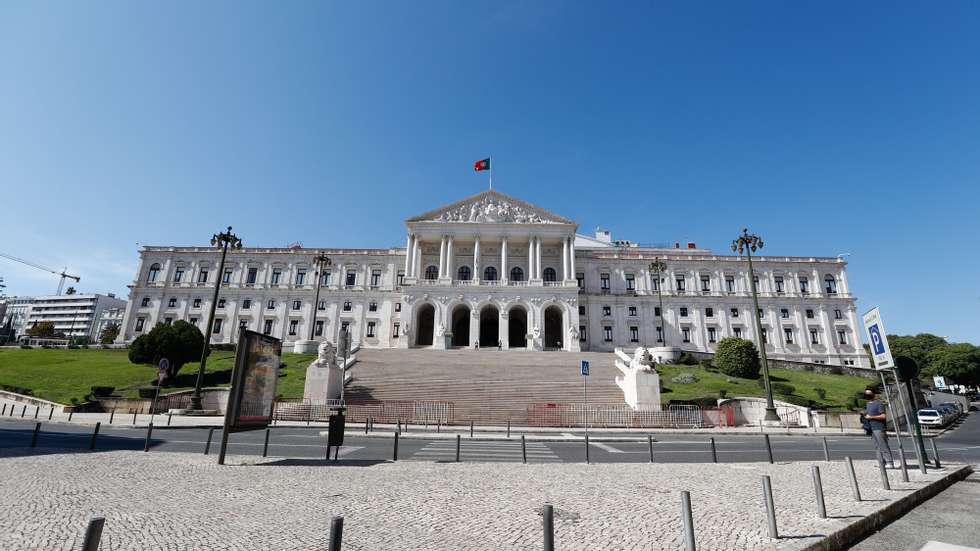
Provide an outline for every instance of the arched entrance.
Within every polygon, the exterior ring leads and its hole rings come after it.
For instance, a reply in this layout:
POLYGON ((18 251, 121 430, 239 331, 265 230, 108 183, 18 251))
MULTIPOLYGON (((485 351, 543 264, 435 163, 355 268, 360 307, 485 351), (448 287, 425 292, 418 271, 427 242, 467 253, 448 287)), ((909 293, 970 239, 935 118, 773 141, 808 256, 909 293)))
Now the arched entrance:
POLYGON ((452 346, 457 347, 465 347, 469 346, 470 340, 470 309, 467 305, 460 304, 455 307, 452 314, 451 324, 452 338, 452 346))
POLYGON ((499 310, 494 306, 490 305, 483 308, 480 313, 480 326, 479 343, 481 347, 496 347, 499 341, 499 310))
POLYGON ((527 312, 522 306, 513 306, 508 313, 508 344, 509 348, 526 348, 527 344, 526 338, 527 332, 527 312))
POLYGON ((416 320, 416 346, 432 346, 434 329, 435 309, 433 305, 429 304, 423 304, 418 309, 416 320))
POLYGON ((546 308, 544 315, 544 347, 547 349, 562 349, 562 312, 559 307, 554 305, 546 308))

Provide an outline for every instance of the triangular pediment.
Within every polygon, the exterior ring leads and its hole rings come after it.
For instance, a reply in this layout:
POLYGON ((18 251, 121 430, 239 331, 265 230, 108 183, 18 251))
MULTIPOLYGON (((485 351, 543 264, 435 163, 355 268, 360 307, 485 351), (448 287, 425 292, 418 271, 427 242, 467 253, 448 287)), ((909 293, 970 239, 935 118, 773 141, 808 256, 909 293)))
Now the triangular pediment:
POLYGON ((449 205, 432 210, 407 220, 407 222, 421 222, 515 224, 575 224, 570 220, 495 190, 487 190, 449 205))

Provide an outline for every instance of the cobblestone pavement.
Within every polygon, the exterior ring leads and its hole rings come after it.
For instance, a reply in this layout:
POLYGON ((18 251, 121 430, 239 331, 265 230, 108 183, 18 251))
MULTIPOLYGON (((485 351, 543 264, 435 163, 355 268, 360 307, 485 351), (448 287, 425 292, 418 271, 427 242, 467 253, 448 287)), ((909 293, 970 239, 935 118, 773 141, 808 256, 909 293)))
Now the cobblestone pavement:
POLYGON ((0 452, 0 549, 78 549, 88 519, 106 517, 102 550, 154 549, 325 549, 330 517, 344 515, 344 550, 530 550, 542 548, 540 506, 548 501, 556 507, 556 548, 563 550, 683 549, 679 490, 691 491, 699 550, 760 549, 798 549, 952 470, 950 466, 923 476, 915 472, 910 483, 901 483, 898 471, 889 471, 893 491, 882 491, 877 466, 871 462, 855 463, 864 502, 852 501, 844 463, 740 464, 525 465, 517 464, 452 464, 411 462, 341 465, 309 460, 283 460, 233 456, 226 467, 217 466, 213 456, 120 451, 23 456, 18 449, 0 452), (767 538, 761 475, 772 476, 781 541, 767 538), (810 472, 811 464, 820 465, 830 520, 816 518, 810 472))

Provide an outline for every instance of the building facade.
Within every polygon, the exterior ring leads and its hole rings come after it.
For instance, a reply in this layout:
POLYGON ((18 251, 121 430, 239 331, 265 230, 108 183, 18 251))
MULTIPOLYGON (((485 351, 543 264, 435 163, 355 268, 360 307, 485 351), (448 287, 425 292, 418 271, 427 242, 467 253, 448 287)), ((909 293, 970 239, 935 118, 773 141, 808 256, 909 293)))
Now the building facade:
POLYGON ((113 308, 120 309, 125 308, 126 302, 112 295, 92 294, 72 294, 34 297, 27 313, 27 320, 25 330, 43 322, 52 322, 56 333, 61 333, 68 337, 87 337, 94 341, 98 339, 97 326, 104 310, 113 308))
MULTIPOLYGON (((310 338, 334 341, 344 328, 364 347, 445 349, 453 347, 580 351, 611 351, 614 347, 663 346, 710 352, 723 337, 735 336, 756 340, 747 263, 740 257, 717 255, 694 244, 648 247, 613 239, 602 229, 594 237, 577 234, 575 222, 493 190, 406 220, 406 248, 371 249, 247 248, 230 252, 223 273, 217 274, 220 255, 215 248, 144 246, 123 319, 120 342, 129 342, 156 324, 184 320, 205 327, 216 277, 222 281, 212 333, 213 342, 234 342, 240 326, 292 342, 310 338), (331 266, 317 277, 312 258, 321 252, 331 258, 331 266), (665 260, 668 269, 658 278, 648 270, 653 259, 665 260), (321 296, 314 301, 318 278, 321 296)), ((773 358, 863 367, 869 365, 858 336, 854 296, 850 293, 843 260, 838 258, 754 256, 753 260, 768 354, 773 358)))
POLYGON ((35 297, 23 296, 15 296, 3 299, 5 306, 1 325, 5 326, 9 322, 15 337, 24 334, 28 326, 29 311, 35 297))

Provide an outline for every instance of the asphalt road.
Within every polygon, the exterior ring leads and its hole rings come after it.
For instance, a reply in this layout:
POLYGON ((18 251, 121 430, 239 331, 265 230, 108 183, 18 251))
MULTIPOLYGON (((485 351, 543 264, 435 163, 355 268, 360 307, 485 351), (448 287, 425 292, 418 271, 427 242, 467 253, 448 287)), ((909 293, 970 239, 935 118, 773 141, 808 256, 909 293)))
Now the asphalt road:
MULTIPOLYGON (((471 439, 464 432, 460 445, 460 460, 465 461, 521 462, 525 452, 529 463, 554 462, 585 462, 586 447, 583 441, 528 441, 523 452, 519 434, 507 441, 471 439)), ((304 459, 323 459, 326 452, 326 437, 320 434, 323 428, 273 427, 270 432, 268 456, 304 459)), ((658 433, 653 436, 653 457, 655 462, 711 462, 712 458, 708 435, 658 433)), ((959 426, 936 439, 941 457, 948 461, 980 463, 980 416, 971 413, 959 426)), ((38 437, 37 453, 61 453, 65 450, 88 451, 93 427, 64 423, 44 423, 38 437)), ((203 453, 210 429, 154 427, 149 452, 203 453)), ((597 463, 622 462, 646 463, 650 461, 650 447, 644 434, 637 434, 634 442, 605 442, 592 440, 588 448, 588 461, 597 463)), ((718 462, 768 461, 763 435, 727 435, 714 436, 718 462)), ((354 461, 383 461, 393 459, 394 437, 366 437, 351 430, 339 452, 340 459, 354 461)), ((824 458, 822 437, 801 435, 788 436, 772 434, 770 438, 775 461, 819 460, 824 458)), ((456 440, 398 438, 398 460, 456 461, 456 440)), ((143 449, 147 429, 102 424, 95 450, 143 449)), ((847 455, 857 459, 875 458, 873 443, 869 437, 840 435, 826 437, 832 459, 839 459, 847 455)), ((30 445, 35 422, 17 419, 0 419, 0 448, 22 448, 30 445)), ((259 456, 263 453, 265 430, 230 434, 228 454, 259 456)), ((904 441, 906 456, 910 465, 916 464, 915 453, 907 437, 904 441)), ((216 453, 221 434, 218 428, 213 434, 211 453, 216 453)), ((892 451, 898 453, 897 441, 891 438, 892 451)), ((931 446, 927 443, 927 449, 931 457, 931 446)))

